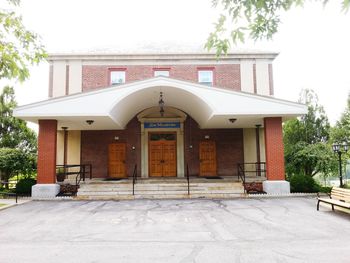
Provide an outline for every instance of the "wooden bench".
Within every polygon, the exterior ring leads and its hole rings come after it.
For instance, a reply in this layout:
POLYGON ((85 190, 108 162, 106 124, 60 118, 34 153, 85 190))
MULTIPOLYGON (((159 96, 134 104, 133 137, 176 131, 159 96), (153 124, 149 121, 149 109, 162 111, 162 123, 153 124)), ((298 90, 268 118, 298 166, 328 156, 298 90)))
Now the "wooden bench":
POLYGON ((331 205, 332 207, 333 212, 334 210, 334 206, 350 209, 350 189, 346 189, 337 187, 333 187, 330 194, 329 193, 329 198, 325 198, 318 196, 317 210, 319 210, 319 206, 320 202, 323 202, 331 205))

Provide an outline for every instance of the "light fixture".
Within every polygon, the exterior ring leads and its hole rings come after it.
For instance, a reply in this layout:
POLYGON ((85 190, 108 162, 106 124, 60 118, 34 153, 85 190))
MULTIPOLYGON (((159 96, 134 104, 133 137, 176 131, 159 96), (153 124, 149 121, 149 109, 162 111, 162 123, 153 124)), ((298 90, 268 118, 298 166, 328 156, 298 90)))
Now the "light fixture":
POLYGON ((118 141, 119 140, 119 136, 115 136, 114 139, 114 140, 118 141))
POLYGON ((133 145, 131 149, 134 151, 136 149, 135 145, 134 147, 133 145))
POLYGON ((342 143, 334 143, 332 144, 332 148, 334 152, 334 153, 338 154, 339 170, 340 187, 343 187, 343 183, 342 166, 342 160, 341 156, 347 152, 349 148, 349 144, 345 141, 342 143))
POLYGON ((94 122, 94 120, 86 120, 86 122, 88 125, 92 125, 94 122))
POLYGON ((232 123, 236 122, 237 119, 235 118, 231 118, 228 120, 232 123))
POLYGON ((164 93, 160 92, 159 102, 158 102, 160 109, 160 114, 162 118, 164 115, 164 103, 165 105, 163 98, 163 94, 164 93))
POLYGON ((205 135, 204 137, 206 140, 210 139, 210 136, 209 135, 205 135))

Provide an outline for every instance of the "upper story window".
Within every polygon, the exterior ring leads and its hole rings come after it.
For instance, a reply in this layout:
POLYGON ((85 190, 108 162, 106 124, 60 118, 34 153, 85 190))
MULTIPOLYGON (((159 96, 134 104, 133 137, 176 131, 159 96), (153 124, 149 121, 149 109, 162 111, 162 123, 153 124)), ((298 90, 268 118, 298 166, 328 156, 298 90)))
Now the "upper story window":
POLYGON ((160 76, 169 77, 169 71, 163 70, 156 70, 155 72, 154 70, 154 75, 155 77, 160 76))
POLYGON ((110 84, 113 85, 117 85, 125 83, 125 80, 126 74, 125 70, 111 70, 110 73, 110 84))
POLYGON ((198 81, 199 83, 204 85, 213 86, 213 70, 198 70, 198 81))
POLYGON ((169 77, 169 69, 154 69, 154 77, 160 76, 169 77))

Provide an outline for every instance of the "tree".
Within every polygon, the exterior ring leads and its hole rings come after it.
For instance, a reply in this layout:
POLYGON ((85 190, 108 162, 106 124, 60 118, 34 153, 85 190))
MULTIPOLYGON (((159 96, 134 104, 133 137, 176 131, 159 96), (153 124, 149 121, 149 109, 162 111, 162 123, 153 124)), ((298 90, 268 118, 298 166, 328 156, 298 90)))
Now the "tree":
MULTIPOLYGON (((221 14, 215 26, 214 30, 209 36, 205 46, 209 50, 213 48, 215 49, 218 56, 227 52, 231 44, 235 44, 238 42, 244 42, 247 35, 254 40, 271 39, 278 30, 281 20, 280 15, 283 11, 287 11, 298 6, 302 6, 306 2, 311 0, 212 0, 213 6, 217 7, 221 5, 226 14, 221 14)), ((348 11, 350 4, 350 0, 339 0, 343 11, 348 11)), ((326 4, 329 0, 314 0, 326 4)))
POLYGON ((348 95, 347 104, 346 108, 342 114, 340 119, 336 124, 331 133, 332 141, 335 142, 341 142, 345 141, 349 143, 350 143, 350 92, 348 95))
MULTIPOLYGON (((29 77, 29 65, 37 64, 47 56, 46 55, 44 48, 40 41, 38 35, 26 29, 23 23, 21 16, 16 15, 15 11, 10 9, 0 8, 0 79, 6 78, 7 79, 15 79, 21 81, 23 81, 29 77)), ((9 7, 15 8, 20 5, 20 0, 7 0, 9 7)), ((2 8, 5 4, 5 0, 0 0, 2 8)))
POLYGON ((19 173, 26 175, 30 175, 35 169, 36 165, 36 157, 32 154, 28 154, 24 152, 19 149, 5 148, 0 148, 0 166, 1 176, 0 181, 8 182, 9 178, 19 173))
POLYGON ((37 149, 37 137, 34 131, 27 127, 26 122, 12 116, 13 109, 17 106, 14 95, 14 91, 12 87, 6 86, 3 91, 0 95, 0 147, 15 148, 19 149, 26 153, 36 153, 37 149))
POLYGON ((332 173, 336 170, 337 164, 329 142, 330 124, 322 106, 319 105, 317 96, 312 90, 302 90, 299 102, 305 103, 308 107, 308 113, 304 116, 298 119, 294 119, 286 122, 283 127, 285 151, 286 171, 289 176, 297 174, 301 175, 312 176, 319 174, 328 175, 332 173))

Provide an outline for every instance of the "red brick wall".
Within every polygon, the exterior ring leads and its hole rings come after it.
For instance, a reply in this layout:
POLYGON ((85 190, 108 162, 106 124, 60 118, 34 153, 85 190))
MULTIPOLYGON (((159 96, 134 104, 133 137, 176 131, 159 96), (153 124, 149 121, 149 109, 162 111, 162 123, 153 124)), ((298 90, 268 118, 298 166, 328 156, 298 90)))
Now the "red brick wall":
POLYGON ((266 162, 267 176, 267 180, 285 180, 284 154, 283 138, 282 129, 282 121, 281 117, 269 117, 264 119, 265 142, 266 162))
MULTIPOLYGON (((198 83, 198 68, 204 67, 202 65, 176 65, 172 66, 136 65, 134 66, 118 66, 118 68, 126 68, 126 82, 130 82, 140 80, 151 78, 154 76, 154 69, 159 68, 170 68, 170 78, 173 78, 198 83)), ((110 86, 109 81, 109 68, 116 68, 113 66, 100 66, 84 65, 82 71, 82 85, 83 91, 93 90, 110 86)), ((217 65, 213 68, 214 72, 214 86, 231 89, 238 91, 241 91, 240 70, 240 64, 234 64, 232 65, 229 64, 225 65, 217 65)), ((212 67, 211 65, 206 65, 205 67, 212 67)))
POLYGON ((185 123, 185 167, 188 162, 191 175, 199 175, 199 142, 205 140, 204 136, 209 135, 211 140, 216 141, 217 161, 217 169, 218 175, 225 176, 230 176, 234 175, 237 176, 237 163, 244 161, 243 140, 243 129, 200 129, 195 121, 189 117, 188 117, 185 123), (190 149, 189 145, 193 145, 193 149, 190 149))
POLYGON ((39 120, 39 125, 38 148, 38 168, 37 184, 49 184, 56 183, 56 150, 57 128, 57 120, 39 120))
MULTIPOLYGON (((199 171, 199 142, 204 139, 204 135, 210 135, 210 139, 216 141, 217 151, 217 166, 219 175, 228 176, 237 175, 237 169, 236 164, 243 161, 244 157, 243 152, 243 133, 242 129, 210 129, 202 130, 198 128, 198 124, 189 117, 185 123, 185 162, 190 164, 190 171, 191 175, 198 175, 199 171), (188 145, 193 145, 193 148, 190 150, 188 145)), ((127 126, 126 130, 96 131, 82 131, 81 139, 82 163, 91 163, 93 168, 93 177, 98 177, 103 178, 108 176, 108 144, 114 142, 114 137, 119 136, 121 142, 127 142, 127 157, 126 159, 128 176, 132 176, 134 164, 137 163, 138 167, 138 177, 141 173, 141 143, 140 139, 141 133, 140 124, 135 117, 127 126), (131 151, 132 146, 136 147, 136 151, 131 151)))
POLYGON ((119 142, 126 142, 127 146, 126 155, 127 175, 132 176, 135 163, 138 165, 138 175, 140 176, 141 159, 140 158, 141 145, 140 140, 140 124, 136 117, 130 121, 125 130, 108 130, 86 131, 81 131, 81 160, 83 164, 92 164, 93 177, 98 178, 104 178, 108 176, 108 144, 115 142, 114 137, 119 136, 119 142), (133 145, 137 148, 133 151, 131 150, 133 145))

